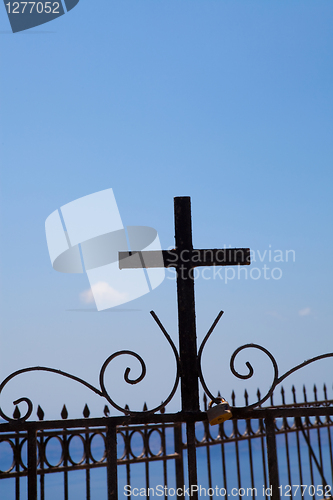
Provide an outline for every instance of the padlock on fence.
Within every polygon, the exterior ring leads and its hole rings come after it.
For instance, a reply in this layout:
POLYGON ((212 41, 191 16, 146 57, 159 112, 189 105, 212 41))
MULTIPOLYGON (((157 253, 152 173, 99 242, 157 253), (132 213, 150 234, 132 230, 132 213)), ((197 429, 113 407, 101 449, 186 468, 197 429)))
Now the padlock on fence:
POLYGON ((228 403, 224 398, 219 397, 215 399, 220 402, 215 406, 211 406, 215 403, 212 401, 209 403, 207 413, 209 424, 212 425, 220 424, 227 420, 232 418, 232 413, 230 407, 228 403))

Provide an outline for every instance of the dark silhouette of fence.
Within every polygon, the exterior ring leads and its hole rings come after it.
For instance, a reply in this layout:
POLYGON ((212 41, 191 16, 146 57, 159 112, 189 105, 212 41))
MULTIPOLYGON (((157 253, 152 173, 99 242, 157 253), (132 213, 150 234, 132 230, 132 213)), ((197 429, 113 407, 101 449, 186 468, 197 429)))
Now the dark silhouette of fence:
MULTIPOLYGON (((104 498, 112 499, 137 496, 145 492, 145 497, 160 496, 164 498, 187 498, 191 492, 187 485, 187 446, 183 423, 195 422, 199 496, 241 498, 245 496, 269 498, 271 485, 268 473, 271 460, 277 459, 279 467, 278 489, 281 496, 291 496, 307 498, 329 496, 333 480, 333 419, 333 400, 327 399, 327 389, 324 385, 323 398, 318 398, 316 386, 310 402, 304 387, 302 402, 296 402, 296 390, 292 389, 293 403, 285 404, 285 391, 281 388, 281 405, 271 406, 248 411, 224 423, 213 427, 209 426, 205 412, 165 414, 163 408, 160 414, 150 415, 89 418, 89 407, 85 406, 82 419, 69 420, 65 405, 59 421, 44 421, 44 411, 38 406, 37 414, 39 422, 13 422, 0 424, 0 436, 1 464, 5 461, 11 465, 5 470, 0 472, 1 481, 11 480, 11 490, 7 500, 37 499, 42 500, 53 498, 47 484, 47 476, 57 473, 61 487, 62 497, 57 492, 57 500, 76 500, 75 495, 70 495, 70 480, 74 471, 85 471, 85 499, 93 499, 94 483, 91 479, 92 470, 101 468, 105 470, 104 498), (141 463, 141 481, 133 480, 141 463), (159 472, 151 471, 153 463, 160 463, 159 472), (58 458, 54 452, 54 444, 58 449, 58 458), (27 480, 28 486, 24 487, 23 478, 27 480)), ((235 393, 231 394, 231 402, 235 407, 235 393)), ((244 391, 245 404, 248 405, 248 393, 244 391)), ((207 400, 204 395, 204 405, 207 409, 207 400)), ((108 406, 103 412, 108 416, 108 406)))

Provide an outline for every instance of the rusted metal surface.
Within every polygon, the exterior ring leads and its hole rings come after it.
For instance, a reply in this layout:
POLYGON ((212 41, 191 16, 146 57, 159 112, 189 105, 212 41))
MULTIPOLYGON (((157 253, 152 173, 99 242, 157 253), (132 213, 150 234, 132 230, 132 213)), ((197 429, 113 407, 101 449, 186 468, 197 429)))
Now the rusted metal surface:
MULTIPOLYGON (((184 263, 184 271, 183 275, 177 272, 178 325, 179 333, 179 353, 181 369, 181 385, 182 407, 182 411, 195 411, 199 410, 199 394, 197 365, 195 361, 197 357, 197 347, 195 313, 194 282, 190 275, 190 265, 184 263)), ((175 198, 174 210, 175 212, 175 231, 176 249, 180 253, 185 250, 193 250, 192 240, 191 211, 190 198, 189 197, 175 198)))
POLYGON ((275 425, 274 418, 269 416, 265 418, 266 435, 267 447, 267 455, 268 467, 269 479, 271 490, 271 496, 272 500, 280 500, 279 487, 279 481, 277 451, 276 444, 275 425))
POLYGON ((28 465, 27 469, 28 475, 28 500, 37 500, 37 427, 29 429, 27 436, 27 445, 28 465))
POLYGON ((119 269, 147 268, 161 268, 161 253, 163 261, 163 267, 170 268, 176 268, 180 265, 188 264, 191 268, 209 266, 250 265, 250 248, 207 249, 192 249, 186 248, 181 251, 176 248, 171 250, 155 251, 119 252, 119 269), (141 259, 136 259, 138 254, 141 259))
MULTIPOLYGON (((108 500, 117 500, 118 496, 117 468, 117 431, 116 426, 109 422, 108 422, 106 431, 105 442, 105 452, 102 456, 106 458, 107 470, 107 478, 108 500)), ((91 450, 91 442, 89 439, 90 446, 85 450, 85 454, 86 462, 90 463, 89 462, 89 451, 91 456, 91 462, 98 463, 92 455, 91 450)), ((87 492, 91 490, 87 488, 87 492)))
MULTIPOLYGON (((177 271, 178 326, 179 334, 179 352, 181 376, 181 391, 182 411, 194 412, 199 410, 199 394, 197 365, 195 362, 197 355, 196 322, 195 313, 194 280, 190 275, 191 268, 189 264, 184 264, 182 275, 179 271, 180 262, 178 260, 177 271)), ((175 238, 176 248, 180 255, 185 250, 189 251, 193 250, 192 237, 191 208, 190 198, 184 197, 182 198, 175 198, 174 203, 175 225, 175 238)), ((195 424, 188 422, 186 428, 188 447, 188 476, 189 486, 197 484, 197 471, 195 437, 195 424)), ((197 493, 195 493, 194 500, 197 500, 197 493)))

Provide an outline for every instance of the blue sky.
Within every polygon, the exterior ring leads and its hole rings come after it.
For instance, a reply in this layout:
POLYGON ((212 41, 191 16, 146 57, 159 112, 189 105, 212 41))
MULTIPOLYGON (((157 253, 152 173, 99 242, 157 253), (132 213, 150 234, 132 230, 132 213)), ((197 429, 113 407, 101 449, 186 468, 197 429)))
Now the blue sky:
MULTIPOLYGON (((192 196, 193 241, 197 248, 250 247, 257 256, 267 251, 264 262, 253 262, 252 267, 280 267, 282 279, 196 280, 198 344, 221 308, 226 311, 204 353, 204 369, 209 388, 228 397, 234 387, 240 395, 247 386, 254 401, 256 388, 267 389, 272 371, 269 364, 254 355, 250 358, 257 369, 257 379, 239 383, 229 372, 229 359, 235 347, 252 341, 266 346, 277 359, 281 373, 315 355, 332 351, 332 265, 329 253, 332 246, 332 26, 333 8, 331 0, 276 1, 252 0, 152 0, 82 1, 70 12, 46 25, 12 35, 4 7, 0 17, 1 69, 1 328, 0 379, 25 366, 46 365, 72 373, 97 386, 99 369, 107 356, 118 349, 134 349, 147 361, 147 379, 135 387, 119 386, 127 360, 109 372, 109 391, 116 400, 140 411, 145 399, 151 406, 159 403, 172 387, 174 368, 172 354, 148 313, 153 308, 177 343, 176 282, 167 278, 159 288, 119 309, 101 313, 70 310, 88 307, 80 301, 80 294, 90 287, 86 275, 59 274, 52 269, 46 245, 44 223, 50 213, 77 198, 112 187, 124 225, 146 225, 157 229, 163 248, 173 246, 173 196, 192 196), (268 262, 268 250, 295 250, 295 262, 268 262)), ((3 407, 10 413, 14 397, 29 395, 44 407, 48 418, 57 416, 64 401, 73 417, 78 415, 87 400, 93 413, 100 416, 104 403, 84 389, 53 376, 25 376, 3 395, 3 407)), ((328 360, 298 372, 285 386, 327 382, 332 395, 332 361, 328 360)), ((179 410, 178 396, 168 410, 179 410)))

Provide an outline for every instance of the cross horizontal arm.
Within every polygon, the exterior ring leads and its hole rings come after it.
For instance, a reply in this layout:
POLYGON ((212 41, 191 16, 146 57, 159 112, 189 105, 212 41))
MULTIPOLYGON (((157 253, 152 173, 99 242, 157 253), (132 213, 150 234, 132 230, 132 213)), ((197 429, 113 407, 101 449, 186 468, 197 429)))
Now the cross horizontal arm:
POLYGON ((119 252, 119 269, 146 268, 176 267, 184 266, 188 267, 215 266, 250 265, 250 248, 228 248, 226 249, 203 249, 183 250, 179 252, 175 249, 171 250, 155 251, 127 252, 119 252))

